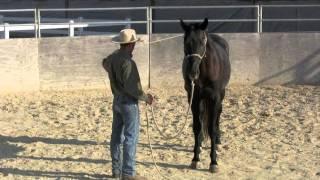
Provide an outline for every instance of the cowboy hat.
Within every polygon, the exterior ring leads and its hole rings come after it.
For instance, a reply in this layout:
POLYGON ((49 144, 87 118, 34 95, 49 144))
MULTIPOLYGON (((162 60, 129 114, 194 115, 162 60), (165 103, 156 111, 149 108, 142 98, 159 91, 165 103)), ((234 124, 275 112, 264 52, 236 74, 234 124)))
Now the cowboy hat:
POLYGON ((137 37, 136 33, 134 29, 124 29, 120 31, 119 35, 112 38, 112 42, 122 44, 134 43, 135 42, 141 41, 141 39, 137 37))

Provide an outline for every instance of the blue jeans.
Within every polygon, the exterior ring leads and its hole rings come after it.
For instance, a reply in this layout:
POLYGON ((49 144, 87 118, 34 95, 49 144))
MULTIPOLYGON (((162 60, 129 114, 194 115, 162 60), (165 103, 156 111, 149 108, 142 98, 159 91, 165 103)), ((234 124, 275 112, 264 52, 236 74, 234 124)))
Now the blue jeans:
POLYGON ((112 163, 112 170, 113 174, 121 174, 131 176, 135 176, 135 166, 136 148, 138 140, 140 120, 139 113, 138 101, 130 97, 121 95, 122 96, 114 96, 113 105, 113 118, 111 140, 110 144, 112 163), (121 158, 121 150, 120 146, 123 142, 123 158, 121 158), (123 160, 121 165, 121 159, 123 160))

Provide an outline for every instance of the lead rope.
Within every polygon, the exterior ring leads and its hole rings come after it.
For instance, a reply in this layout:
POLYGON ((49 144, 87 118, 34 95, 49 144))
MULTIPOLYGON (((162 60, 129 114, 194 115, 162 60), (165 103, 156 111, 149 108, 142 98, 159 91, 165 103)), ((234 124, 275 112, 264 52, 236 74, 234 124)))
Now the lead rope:
MULTIPOLYGON (((192 80, 191 86, 192 84, 191 98, 189 103, 189 107, 188 107, 186 115, 186 119, 183 128, 174 136, 170 136, 172 137, 163 134, 161 130, 159 128, 155 120, 154 116, 153 109, 152 105, 150 106, 151 108, 153 119, 155 123, 156 127, 156 128, 161 135, 166 138, 172 139, 177 137, 180 136, 187 123, 188 115, 191 108, 193 98, 194 90, 194 83, 192 80)), ((147 127, 147 134, 149 146, 153 162, 156 169, 159 175, 166 179, 169 179, 173 177, 174 176, 169 177, 162 174, 157 164, 157 162, 154 155, 153 150, 151 143, 149 129, 149 119, 147 109, 146 107, 146 111, 147 127)))
MULTIPOLYGON (((156 129, 163 138, 165 138, 165 140, 171 140, 177 138, 181 135, 187 124, 188 116, 189 112, 191 108, 194 92, 194 83, 192 80, 191 85, 192 89, 191 90, 191 97, 189 105, 187 111, 185 119, 183 126, 183 127, 179 132, 172 136, 169 136, 163 133, 160 129, 155 117, 154 112, 153 106, 150 106, 150 107, 152 114, 152 118, 155 125, 156 129)), ((146 113, 147 119, 148 121, 148 113, 147 115, 146 113)), ((147 113, 147 111, 145 112, 147 113)))

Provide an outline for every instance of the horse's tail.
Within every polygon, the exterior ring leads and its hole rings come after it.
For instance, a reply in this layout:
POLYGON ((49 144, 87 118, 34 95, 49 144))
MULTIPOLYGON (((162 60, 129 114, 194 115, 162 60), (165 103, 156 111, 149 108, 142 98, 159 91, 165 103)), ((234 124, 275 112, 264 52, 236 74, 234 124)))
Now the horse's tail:
POLYGON ((201 135, 203 140, 206 141, 208 140, 209 136, 208 128, 209 126, 209 113, 210 109, 208 108, 210 108, 208 100, 205 99, 200 102, 200 114, 201 130, 201 135))

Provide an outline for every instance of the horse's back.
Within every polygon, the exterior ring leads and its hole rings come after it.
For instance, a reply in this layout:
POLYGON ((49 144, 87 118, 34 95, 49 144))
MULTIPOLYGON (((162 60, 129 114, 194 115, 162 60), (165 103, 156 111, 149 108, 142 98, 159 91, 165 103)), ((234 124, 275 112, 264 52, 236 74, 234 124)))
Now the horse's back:
POLYGON ((210 34, 210 36, 214 43, 215 43, 219 44, 222 48, 226 50, 226 51, 229 56, 229 46, 226 40, 220 36, 216 34, 210 34))

